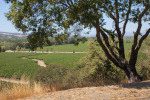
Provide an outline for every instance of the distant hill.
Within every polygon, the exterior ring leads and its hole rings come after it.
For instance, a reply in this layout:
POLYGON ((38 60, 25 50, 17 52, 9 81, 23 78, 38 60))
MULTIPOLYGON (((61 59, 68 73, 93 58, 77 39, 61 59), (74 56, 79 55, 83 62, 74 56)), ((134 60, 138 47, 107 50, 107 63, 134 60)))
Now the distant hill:
POLYGON ((26 38, 27 36, 27 34, 21 33, 16 33, 4 32, 0 32, 0 38, 26 38))

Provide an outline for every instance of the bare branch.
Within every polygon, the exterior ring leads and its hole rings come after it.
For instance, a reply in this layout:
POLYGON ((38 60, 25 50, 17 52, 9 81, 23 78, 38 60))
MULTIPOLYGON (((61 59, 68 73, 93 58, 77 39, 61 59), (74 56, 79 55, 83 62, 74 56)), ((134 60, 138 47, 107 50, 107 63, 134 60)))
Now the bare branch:
POLYGON ((115 54, 112 47, 111 46, 109 42, 109 38, 108 37, 105 33, 103 29, 100 28, 100 33, 102 34, 103 38, 103 39, 105 42, 105 44, 109 50, 112 55, 118 60, 119 60, 119 59, 118 55, 115 54))
POLYGON ((122 69, 123 69, 122 64, 121 63, 117 61, 118 60, 114 58, 109 52, 107 48, 104 44, 102 40, 102 38, 100 34, 101 30, 100 31, 99 23, 95 26, 96 30, 96 34, 97 40, 101 47, 108 59, 114 63, 114 64, 122 69))
POLYGON ((118 35, 119 45, 119 53, 120 57, 124 59, 125 57, 124 47, 123 34, 122 36, 121 31, 119 25, 119 18, 118 5, 118 0, 115 0, 114 6, 115 4, 115 9, 116 17, 114 21, 115 21, 115 27, 118 35))
POLYGON ((139 41, 138 46, 137 45, 136 49, 140 49, 141 46, 143 42, 148 36, 150 33, 150 27, 144 35, 143 35, 139 41))
POLYGON ((103 7, 105 11, 109 14, 110 18, 113 18, 111 19, 115 20, 115 16, 113 15, 111 11, 109 11, 109 10, 105 4, 104 3, 103 7))
POLYGON ((147 4, 142 12, 139 14, 138 19, 138 26, 137 30, 134 35, 133 46, 132 44, 131 54, 130 58, 129 63, 131 66, 135 66, 137 58, 137 55, 140 48, 144 39, 148 36, 150 30, 149 28, 145 35, 143 35, 139 41, 139 45, 138 42, 138 37, 141 30, 142 24, 142 19, 145 14, 148 10, 149 8, 149 4, 147 4))
POLYGON ((138 27, 134 35, 134 41, 132 46, 133 52, 138 42, 138 36, 141 30, 142 24, 142 19, 144 15, 148 10, 149 9, 149 5, 147 4, 144 9, 140 14, 138 18, 138 27))
POLYGON ((129 5, 128 10, 126 14, 125 22, 123 26, 123 34, 122 32, 123 36, 124 36, 127 24, 129 20, 129 16, 131 11, 132 0, 129 0, 129 5))
POLYGON ((115 0, 115 10, 116 16, 116 20, 119 24, 119 18, 118 5, 118 0, 115 0))

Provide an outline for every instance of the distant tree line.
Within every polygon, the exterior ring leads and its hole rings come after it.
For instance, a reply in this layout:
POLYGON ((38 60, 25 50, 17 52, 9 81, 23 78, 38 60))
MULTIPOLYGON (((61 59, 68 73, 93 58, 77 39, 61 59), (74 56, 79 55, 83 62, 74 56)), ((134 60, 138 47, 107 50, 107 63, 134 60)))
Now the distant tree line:
POLYGON ((68 44, 72 44, 77 45, 81 42, 83 43, 87 41, 88 39, 85 37, 83 37, 79 35, 74 35, 70 36, 67 34, 59 34, 54 37, 50 37, 46 40, 45 41, 45 42, 36 41, 33 39, 38 37, 34 37, 37 35, 32 36, 34 35, 29 35, 26 41, 26 39, 19 39, 19 41, 16 37, 16 39, 9 39, 1 40, 0 38, 0 52, 5 52, 7 50, 15 50, 19 51, 20 50, 27 49, 36 50, 37 47, 41 47, 42 48, 44 46, 60 45, 68 44))

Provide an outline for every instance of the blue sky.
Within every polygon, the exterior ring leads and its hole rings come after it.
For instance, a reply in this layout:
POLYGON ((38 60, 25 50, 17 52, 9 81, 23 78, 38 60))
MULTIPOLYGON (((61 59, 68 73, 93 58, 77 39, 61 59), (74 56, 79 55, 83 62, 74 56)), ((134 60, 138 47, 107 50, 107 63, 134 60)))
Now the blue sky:
MULTIPOLYGON (((15 28, 15 27, 11 22, 10 20, 9 22, 5 16, 5 12, 6 14, 9 10, 10 5, 5 3, 4 0, 0 0, 0 31, 6 32, 10 32, 14 33, 14 32, 18 33, 22 33, 20 32, 16 29, 15 28)), ((127 27, 127 35, 130 35, 130 37, 137 27, 137 24, 129 23, 127 27)), ((105 27, 112 29, 113 27, 112 21, 109 19, 108 18, 106 22, 107 24, 105 27)), ((147 24, 149 23, 143 23, 142 32, 145 32, 147 28, 148 29, 150 26, 150 25, 147 24)), ((90 36, 95 36, 95 31, 96 30, 92 29, 89 35, 90 36)))
POLYGON ((5 3, 4 0, 0 0, 0 31, 9 32, 18 32, 16 33, 20 32, 16 30, 14 26, 11 22, 10 20, 9 22, 5 16, 5 13, 9 11, 9 9, 10 5, 5 3))

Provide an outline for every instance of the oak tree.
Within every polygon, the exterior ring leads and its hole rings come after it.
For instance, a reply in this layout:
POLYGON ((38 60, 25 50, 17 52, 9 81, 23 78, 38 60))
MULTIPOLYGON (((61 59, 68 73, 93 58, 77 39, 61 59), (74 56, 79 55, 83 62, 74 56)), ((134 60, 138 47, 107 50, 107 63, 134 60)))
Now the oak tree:
POLYGON ((134 82, 141 81, 142 79, 137 72, 136 68, 136 64, 139 51, 143 42, 148 36, 150 32, 150 27, 147 27, 145 32, 141 31, 142 29, 143 22, 149 23, 150 19, 150 0, 5 0, 11 3, 11 8, 7 15, 8 19, 10 19, 17 28, 23 32, 40 33, 40 35, 37 39, 44 41, 49 36, 53 36, 54 33, 59 33, 60 29, 62 30, 67 29, 71 26, 77 23, 84 26, 84 28, 95 28, 96 32, 96 37, 99 44, 108 59, 117 67, 123 70, 128 78, 129 82, 134 82), (133 44, 132 44, 130 57, 128 60, 125 54, 124 38, 128 31, 127 27, 129 23, 133 23, 137 24, 137 27, 133 33, 133 44), (112 24, 107 22, 107 18, 113 21, 114 29, 107 28, 107 24, 112 24), (44 39, 38 39, 42 37, 44 39))

